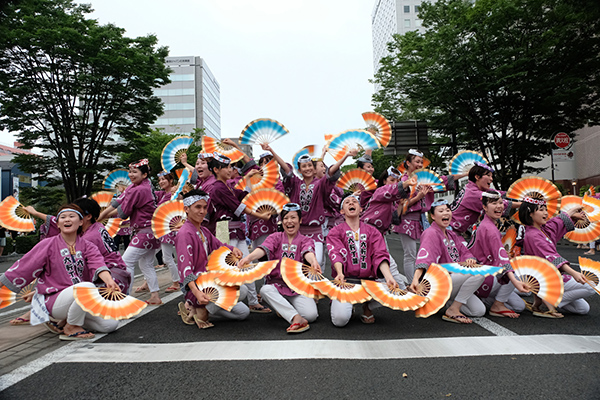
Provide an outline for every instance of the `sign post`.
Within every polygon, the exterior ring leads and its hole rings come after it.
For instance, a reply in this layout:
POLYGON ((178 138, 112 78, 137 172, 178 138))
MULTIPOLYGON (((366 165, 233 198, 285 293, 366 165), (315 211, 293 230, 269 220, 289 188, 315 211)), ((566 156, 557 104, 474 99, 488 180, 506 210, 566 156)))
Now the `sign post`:
MULTIPOLYGON (((559 132, 554 135, 553 140, 554 145, 559 149, 563 149, 569 147, 571 143, 571 138, 567 133, 563 132, 559 132)), ((554 150, 553 148, 551 151, 551 165, 552 181, 554 182, 555 179, 554 150)))

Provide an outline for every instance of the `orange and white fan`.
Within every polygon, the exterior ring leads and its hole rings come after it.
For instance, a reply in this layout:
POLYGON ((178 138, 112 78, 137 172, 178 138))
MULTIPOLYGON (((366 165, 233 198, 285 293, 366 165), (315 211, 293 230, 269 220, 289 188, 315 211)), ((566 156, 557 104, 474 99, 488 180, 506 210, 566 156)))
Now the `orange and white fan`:
POLYGON ((600 294, 600 262, 589 259, 583 257, 579 257, 579 264, 581 272, 590 286, 592 286, 597 293, 600 294))
POLYGON ((0 225, 9 230, 21 232, 28 232, 35 231, 34 219, 32 217, 17 200, 17 199, 12 196, 7 196, 0 204, 0 225))
POLYGON ((185 222, 186 216, 184 209, 183 201, 179 200, 170 200, 157 207, 152 217, 152 225, 151 223, 152 230, 156 238, 160 238, 174 231, 178 231, 185 222))
POLYGON ((384 282, 380 282, 369 280, 362 280, 361 283, 367 292, 379 303, 395 310, 400 310, 404 311, 415 310, 425 305, 429 300, 428 298, 397 288, 391 288, 384 282))
POLYGON ((344 190, 348 191, 353 192, 360 190, 375 190, 377 187, 377 183, 373 177, 365 171, 357 168, 344 173, 338 181, 336 185, 344 190))
MULTIPOLYGON (((249 178, 250 179, 251 191, 267 188, 271 188, 275 187, 279 175, 278 171, 277 162, 273 159, 270 161, 261 168, 260 173, 254 175, 249 178)), ((238 183, 234 189, 245 190, 247 178, 243 177, 238 183)))
POLYGON ((147 305, 147 303, 136 298, 115 290, 102 287, 94 288, 74 286, 73 296, 78 305, 85 311, 105 319, 120 320, 130 318, 140 313, 147 305))
POLYGON ((237 304, 239 297, 239 287, 235 287, 223 286, 217 283, 215 279, 223 274, 223 272, 217 271, 211 271, 199 274, 195 282, 198 287, 198 289, 208 295, 211 302, 223 309, 230 311, 237 304))
POLYGON ((319 281, 326 280, 325 276, 318 272, 313 267, 283 256, 281 260, 281 264, 280 268, 282 277, 288 286, 296 292, 307 297, 317 299, 323 298, 324 296, 320 291, 312 286, 312 283, 319 281))
POLYGON ((279 191, 274 189, 260 189, 248 194, 242 201, 249 209, 260 214, 268 212, 272 215, 276 215, 281 213, 284 205, 290 202, 289 198, 279 191))
POLYGON ((586 194, 583 198, 583 203, 584 209, 588 218, 592 222, 600 222, 600 199, 595 198, 586 194))
MULTIPOLYGON (((552 182, 546 179, 536 176, 530 176, 519 179, 512 184, 506 193, 506 198, 514 199, 521 201, 526 197, 546 201, 549 218, 557 214, 560 206, 562 194, 552 182)), ((517 217, 513 216, 513 220, 517 217)))
POLYGON ((354 304, 366 302, 372 299, 371 295, 369 294, 361 284, 356 284, 334 280, 329 280, 324 280, 311 283, 311 285, 327 296, 331 299, 344 303, 350 303, 354 304))
POLYGON ((231 159, 231 162, 234 163, 242 159, 244 155, 241 151, 234 147, 223 143, 220 141, 205 134, 202 138, 202 148, 205 153, 213 153, 215 152, 231 159))
POLYGON ((517 230, 514 225, 511 225, 506 231, 502 239, 502 243, 504 247, 510 258, 513 258, 521 254, 516 254, 516 252, 520 252, 516 246, 517 230))
POLYGON ((425 305, 415 311, 415 316, 419 318, 426 318, 438 312, 446 303, 450 297, 452 289, 452 281, 448 272, 438 264, 431 264, 422 278, 419 284, 417 294, 428 298, 429 300, 425 305))
POLYGON ((516 278, 525 284, 528 289, 539 297, 556 307, 561 302, 564 289, 563 279, 557 268, 550 262, 544 258, 533 256, 519 256, 510 261, 512 267, 516 278))
POLYGON ((113 199, 114 193, 107 191, 102 191, 94 193, 90 197, 91 199, 97 202, 101 209, 101 212, 109 206, 110 206, 112 199, 113 199))
POLYGON ((275 260, 246 265, 240 269, 238 265, 239 259, 237 259, 229 248, 223 246, 211 253, 207 265, 207 271, 213 271, 222 272, 224 273, 216 278, 216 282, 225 286, 239 286, 246 283, 250 283, 262 278, 270 273, 278 264, 280 260, 275 260))
POLYGON ((574 230, 564 235, 566 239, 574 243, 585 244, 595 241, 600 237, 600 222, 590 222, 589 218, 587 214, 588 207, 585 206, 581 197, 571 195, 561 197, 561 211, 568 212, 574 209, 582 209, 586 218, 578 221, 574 223, 575 227, 574 230))
POLYGON ((374 134, 379 143, 381 147, 387 147, 391 139, 392 129, 390 124, 386 118, 382 115, 378 113, 374 112, 363 112, 362 116, 367 125, 367 129, 371 128, 375 129, 376 133, 374 134))
POLYGON ((119 230, 119 229, 128 227, 129 223, 129 219, 125 220, 118 218, 110 218, 107 220, 103 221, 103 223, 110 236, 113 237, 116 235, 119 230))
POLYGON ((28 285, 24 286, 18 293, 13 292, 5 286, 0 287, 0 309, 7 307, 14 304, 18 301, 23 300, 24 297, 33 292, 36 282, 36 280, 28 285))

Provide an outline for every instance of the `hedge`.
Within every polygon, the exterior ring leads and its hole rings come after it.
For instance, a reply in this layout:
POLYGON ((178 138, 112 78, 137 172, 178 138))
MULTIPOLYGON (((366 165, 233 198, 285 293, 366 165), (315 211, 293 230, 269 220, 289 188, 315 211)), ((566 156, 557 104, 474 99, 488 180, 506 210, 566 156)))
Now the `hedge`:
POLYGON ((39 241, 38 235, 30 235, 26 236, 16 236, 16 252, 19 254, 24 254, 30 251, 39 241))

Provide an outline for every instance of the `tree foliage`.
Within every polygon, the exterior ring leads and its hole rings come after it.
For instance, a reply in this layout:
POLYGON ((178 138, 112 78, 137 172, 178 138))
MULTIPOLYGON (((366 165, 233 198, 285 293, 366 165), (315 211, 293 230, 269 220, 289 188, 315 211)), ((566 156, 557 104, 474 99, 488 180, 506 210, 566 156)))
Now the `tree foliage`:
POLYGON ((89 5, 78 5, 68 0, 22 0, 5 6, 0 27, 0 127, 18 133, 18 140, 27 148, 37 147, 43 150, 42 156, 21 155, 15 158, 22 170, 53 184, 63 184, 69 200, 91 193, 94 180, 113 167, 115 155, 125 148, 125 142, 135 135, 147 133, 150 125, 162 111, 162 102, 153 95, 153 89, 169 82, 169 70, 163 62, 168 53, 166 48, 157 46, 157 38, 152 35, 135 38, 124 37, 124 30, 113 25, 101 25, 85 16, 92 11, 89 5))
POLYGON ((525 173, 538 171, 527 164, 540 160, 551 151, 551 137, 559 131, 570 132, 600 120, 600 76, 597 69, 600 61, 600 3, 596 0, 479 0, 475 2, 459 0, 441 0, 433 4, 423 2, 420 15, 427 30, 424 34, 412 32, 396 36, 388 45, 389 55, 382 59, 374 81, 382 87, 373 97, 377 110, 392 120, 425 119, 434 133, 446 138, 455 132, 459 147, 477 150, 485 154, 497 171, 496 178, 503 189, 525 173))

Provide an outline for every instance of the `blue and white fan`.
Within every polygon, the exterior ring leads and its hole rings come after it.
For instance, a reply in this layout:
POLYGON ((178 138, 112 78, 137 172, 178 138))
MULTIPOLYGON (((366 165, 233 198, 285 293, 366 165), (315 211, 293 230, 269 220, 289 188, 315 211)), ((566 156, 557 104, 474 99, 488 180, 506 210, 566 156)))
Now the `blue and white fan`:
POLYGON ((477 264, 471 267, 464 263, 449 263, 445 264, 439 264, 448 271, 454 273, 485 276, 492 275, 496 275, 505 269, 502 267, 498 267, 486 265, 481 265, 477 264))
POLYGON ((452 159, 449 164, 449 174, 454 175, 468 173, 470 169, 474 164, 477 161, 487 165, 488 163, 481 153, 473 151, 468 150, 466 151, 462 151, 456 154, 452 159))
POLYGON ((161 163, 165 171, 169 172, 179 163, 181 155, 186 152, 189 147, 193 142, 193 138, 188 136, 181 136, 173 139, 164 147, 161 157, 161 163))
POLYGON ((188 169, 186 167, 182 172, 181 176, 179 178, 177 188, 175 192, 171 197, 171 200, 176 200, 178 196, 182 191, 185 185, 188 181, 190 177, 190 173, 188 169))
POLYGON ((257 119, 249 123, 243 130, 240 135, 239 140, 241 144, 254 145, 268 144, 281 137, 289 133, 288 129, 281 123, 273 119, 261 118, 262 119, 257 119))
POLYGON ((103 188, 106 189, 116 190, 117 186, 121 186, 126 187, 132 184, 128 174, 128 171, 124 169, 117 169, 110 172, 105 178, 103 182, 103 188))
POLYGON ((369 150, 376 149, 380 147, 379 143, 373 134, 365 130, 349 130, 343 132, 332 138, 328 144, 328 148, 334 150, 340 150, 345 149, 348 151, 353 149, 362 150, 369 150))

